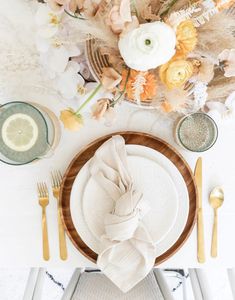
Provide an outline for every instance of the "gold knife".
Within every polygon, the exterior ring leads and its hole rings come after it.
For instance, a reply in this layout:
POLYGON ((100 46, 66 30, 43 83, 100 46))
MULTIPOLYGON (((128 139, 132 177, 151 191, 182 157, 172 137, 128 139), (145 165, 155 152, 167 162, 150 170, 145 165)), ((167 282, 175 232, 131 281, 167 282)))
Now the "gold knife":
POLYGON ((202 201, 202 159, 200 156, 197 161, 195 169, 195 176, 198 193, 198 205, 197 224, 197 255, 198 261, 199 263, 203 263, 205 262, 205 258, 204 239, 204 229, 203 220, 202 201))

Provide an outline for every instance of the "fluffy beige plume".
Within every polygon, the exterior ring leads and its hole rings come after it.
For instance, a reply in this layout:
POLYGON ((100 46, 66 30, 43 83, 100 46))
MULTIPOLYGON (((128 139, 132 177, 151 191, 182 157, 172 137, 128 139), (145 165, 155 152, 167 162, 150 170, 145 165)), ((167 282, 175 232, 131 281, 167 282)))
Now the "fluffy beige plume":
POLYGON ((199 52, 200 54, 210 58, 215 61, 220 53, 225 49, 229 49, 234 48, 235 42, 234 34, 235 22, 235 15, 232 13, 222 12, 222 13, 212 16, 211 19, 202 26, 198 28, 198 42, 196 52, 199 52))
POLYGON ((73 30, 73 34, 69 37, 70 39, 79 41, 79 43, 82 43, 89 39, 94 38, 99 40, 101 44, 111 48, 117 48, 118 41, 118 37, 109 29, 109 27, 102 24, 103 22, 98 20, 92 19, 84 21, 76 18, 73 30))
POLYGON ((234 92, 235 82, 235 77, 228 78, 223 76, 222 72, 221 74, 217 74, 210 84, 209 84, 207 92, 208 92, 208 101, 211 100, 219 101, 224 102, 229 95, 233 92, 234 92))
POLYGON ((166 16, 169 15, 174 12, 184 9, 186 9, 196 1, 184 0, 169 0, 165 1, 161 1, 162 3, 161 8, 159 14, 166 16))

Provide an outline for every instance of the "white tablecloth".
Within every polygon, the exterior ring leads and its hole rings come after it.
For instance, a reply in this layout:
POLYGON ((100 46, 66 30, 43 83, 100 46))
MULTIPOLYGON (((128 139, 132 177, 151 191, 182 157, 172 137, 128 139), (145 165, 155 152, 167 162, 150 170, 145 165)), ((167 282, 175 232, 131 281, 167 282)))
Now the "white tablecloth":
MULTIPOLYGON (((158 114, 148 111, 138 111, 124 104, 119 113, 119 118, 116 124, 109 128, 92 120, 88 121, 85 126, 80 132, 74 133, 63 130, 60 144, 55 153, 50 159, 45 159, 31 165, 16 167, 0 164, 0 193, 1 197, 0 204, 0 238, 1 242, 0 253, 0 266, 41 266, 45 265, 56 266, 91 266, 92 264, 77 251, 67 238, 69 258, 66 262, 62 262, 59 257, 56 211, 56 202, 51 196, 50 203, 47 209, 51 260, 47 263, 42 260, 41 247, 41 210, 38 204, 36 190, 36 181, 45 181, 50 185, 50 171, 57 168, 63 172, 79 150, 88 143, 105 134, 122 130, 137 130, 145 132, 150 132, 164 139, 178 149, 186 159, 193 169, 198 155, 180 149, 175 143, 172 136, 172 124, 167 120, 156 120, 158 114), (151 125, 156 122, 152 129, 151 125)), ((231 124, 225 124, 220 129, 219 142, 210 150, 203 154, 204 172, 203 206, 204 212, 206 251, 207 258, 206 265, 220 265, 224 267, 235 265, 235 240, 233 236, 233 228, 235 228, 235 203, 234 199, 235 167, 234 155, 235 151, 235 122, 231 124), (210 246, 213 216, 213 212, 208 203, 208 194, 215 185, 223 185, 225 192, 225 200, 224 205, 219 212, 219 255, 217 259, 210 258, 210 246)), ((196 259, 196 229, 179 252, 160 267, 179 267, 183 266, 194 267, 199 266, 196 259)), ((59 110, 63 105, 51 96, 34 96, 34 100, 47 106, 58 114, 59 110)))
MULTIPOLYGON (((165 119, 152 111, 140 111, 124 103, 120 109, 117 122, 113 127, 107 127, 93 120, 87 121, 84 128, 80 132, 74 133, 63 130, 60 144, 51 158, 42 160, 34 164, 20 167, 14 167, 0 163, 0 266, 42 266, 46 265, 59 267, 66 266, 76 267, 89 266, 93 264, 80 254, 67 238, 69 260, 64 262, 59 259, 59 253, 57 227, 56 202, 51 196, 50 203, 47 209, 48 217, 48 223, 51 258, 49 262, 43 261, 41 247, 41 209, 38 204, 36 189, 36 182, 45 181, 50 185, 50 171, 54 169, 60 169, 63 173, 75 154, 84 146, 95 139, 109 133, 124 130, 136 130, 151 133, 164 139, 179 150, 193 169, 199 155, 183 150, 175 144, 172 133, 173 123, 170 119, 165 119)), ((235 198, 234 194, 235 180, 235 121, 225 123, 220 127, 219 138, 215 146, 207 152, 202 154, 204 167, 203 209, 204 208, 206 262, 205 266, 219 266, 228 267, 235 266, 235 240, 233 230, 235 226, 235 198), (223 185, 225 192, 225 201, 223 206, 219 211, 219 255, 217 259, 210 258, 210 247, 212 227, 213 212, 208 203, 208 194, 215 185, 223 185)), ((21 89, 25 81, 29 82, 29 78, 21 77, 19 89, 15 88, 5 91, 6 99, 2 96, 0 100, 1 104, 9 100, 33 101, 45 105, 58 115, 60 110, 65 106, 59 97, 44 89, 28 88, 21 89)), ((198 267, 196 256, 196 229, 180 251, 160 267, 198 267)), ((17 14, 4 10, 3 1, 0 5, 0 13, 10 16, 14 19, 17 14)), ((5 6, 24 1, 20 0, 12 0, 4 2, 5 6)), ((19 24, 23 24, 25 20, 19 12, 18 17, 19 24)), ((33 80, 34 73, 32 72, 30 80, 33 80)))

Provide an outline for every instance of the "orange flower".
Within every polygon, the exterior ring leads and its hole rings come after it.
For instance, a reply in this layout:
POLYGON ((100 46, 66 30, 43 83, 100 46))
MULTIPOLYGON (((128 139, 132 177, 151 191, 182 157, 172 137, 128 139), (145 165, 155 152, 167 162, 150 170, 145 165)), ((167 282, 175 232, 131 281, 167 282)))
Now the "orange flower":
POLYGON ((182 22, 177 26, 176 33, 177 43, 176 47, 178 52, 184 55, 188 54, 189 52, 193 51, 196 46, 197 42, 197 31, 192 21, 191 20, 187 20, 182 22))
POLYGON ((157 86, 156 79, 153 73, 147 72, 142 72, 131 69, 129 73, 128 70, 124 69, 122 73, 122 80, 120 86, 120 88, 123 92, 125 88, 125 94, 126 92, 128 98, 134 100, 138 100, 144 101, 151 100, 156 94, 156 88, 157 86), (128 73, 129 77, 127 79, 128 73))

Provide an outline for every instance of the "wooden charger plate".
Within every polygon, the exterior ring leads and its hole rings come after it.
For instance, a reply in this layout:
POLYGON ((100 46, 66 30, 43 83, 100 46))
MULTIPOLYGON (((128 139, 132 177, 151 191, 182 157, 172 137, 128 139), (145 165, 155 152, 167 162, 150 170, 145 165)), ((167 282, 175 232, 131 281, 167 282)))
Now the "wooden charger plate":
POLYGON ((94 141, 80 151, 74 158, 67 169, 63 179, 60 197, 60 211, 65 229, 70 239, 74 245, 82 254, 93 262, 96 262, 97 258, 97 254, 86 245, 75 228, 71 215, 70 206, 70 197, 73 184, 76 177, 80 170, 95 153, 98 148, 108 139, 115 135, 122 135, 125 140, 126 144, 135 144, 149 147, 161 153, 169 159, 176 166, 183 177, 187 187, 189 196, 189 212, 186 224, 182 233, 174 245, 161 255, 156 258, 155 265, 157 265, 163 262, 169 258, 179 250, 188 238, 195 224, 197 213, 197 190, 193 175, 189 166, 182 156, 170 145, 157 137, 147 134, 139 132, 117 132, 105 136, 94 141))

